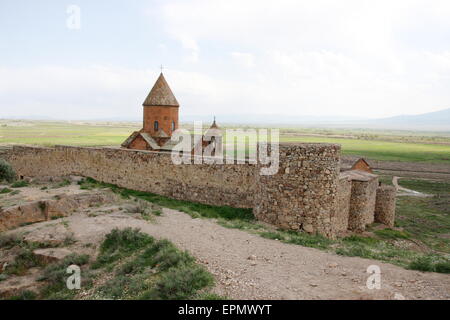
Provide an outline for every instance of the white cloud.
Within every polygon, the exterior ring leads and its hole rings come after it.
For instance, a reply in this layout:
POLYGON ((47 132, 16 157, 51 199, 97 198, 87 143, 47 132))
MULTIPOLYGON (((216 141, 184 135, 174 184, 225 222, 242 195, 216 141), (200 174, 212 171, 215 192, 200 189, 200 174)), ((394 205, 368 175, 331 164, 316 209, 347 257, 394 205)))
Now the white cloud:
POLYGON ((450 106, 450 97, 448 63, 449 44, 442 52, 443 40, 431 44, 428 38, 437 33, 450 35, 450 3, 445 0, 428 1, 422 0, 405 0, 387 1, 354 0, 342 1, 325 0, 311 1, 285 0, 274 1, 266 0, 194 0, 190 1, 174 1, 164 4, 161 10, 165 28, 170 36, 184 43, 196 43, 195 52, 206 51, 201 44, 205 44, 209 47, 232 48, 231 62, 251 68, 253 73, 243 70, 229 74, 224 66, 217 66, 218 70, 213 76, 229 83, 239 83, 234 94, 250 109, 268 113, 276 106, 277 111, 303 113, 324 114, 337 113, 364 116, 384 116, 402 113, 418 113, 431 111, 450 106))
MULTIPOLYGON (((302 115, 343 115, 378 117, 406 113, 420 113, 450 107, 450 44, 445 36, 450 36, 450 2, 446 0, 398 0, 394 1, 350 0, 345 1, 325 0, 310 1, 290 0, 178 0, 157 2, 150 12, 155 30, 162 32, 154 43, 155 50, 168 57, 166 64, 177 67, 164 70, 167 79, 181 105, 181 114, 221 114, 278 113, 302 115)), ((141 104, 160 71, 87 64, 81 68, 58 65, 46 65, 23 68, 0 66, 0 117, 18 114, 41 114, 64 118, 141 117, 141 104)))

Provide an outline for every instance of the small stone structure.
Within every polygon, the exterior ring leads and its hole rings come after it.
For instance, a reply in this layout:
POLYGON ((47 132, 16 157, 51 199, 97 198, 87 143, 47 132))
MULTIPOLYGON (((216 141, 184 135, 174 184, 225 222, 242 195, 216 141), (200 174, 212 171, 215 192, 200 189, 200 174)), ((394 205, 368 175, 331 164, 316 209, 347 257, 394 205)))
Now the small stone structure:
POLYGON ((375 215, 375 222, 378 222, 390 227, 394 227, 395 217, 395 213, 396 195, 397 191, 394 186, 383 185, 378 187, 376 196, 375 215))
POLYGON ((349 208, 348 229, 350 230, 359 232, 364 231, 366 226, 374 222, 374 218, 376 195, 378 184, 378 177, 375 175, 364 171, 352 170, 341 173, 341 178, 346 178, 352 182, 349 208))
POLYGON ((317 233, 332 238, 344 233, 348 230, 363 231, 366 225, 374 222, 375 208, 378 215, 378 221, 392 225, 395 213, 395 194, 382 188, 378 188, 378 180, 376 175, 356 170, 340 173, 340 146, 332 144, 280 144, 279 149, 279 171, 274 175, 264 176, 260 174, 260 164, 172 164, 171 153, 113 148, 98 148, 58 146, 52 148, 23 146, 14 146, 0 155, 11 163, 19 176, 29 177, 79 175, 131 189, 149 192, 178 199, 214 205, 223 205, 241 208, 252 208, 257 219, 285 229, 317 233), (381 192, 378 198, 376 192, 381 192))

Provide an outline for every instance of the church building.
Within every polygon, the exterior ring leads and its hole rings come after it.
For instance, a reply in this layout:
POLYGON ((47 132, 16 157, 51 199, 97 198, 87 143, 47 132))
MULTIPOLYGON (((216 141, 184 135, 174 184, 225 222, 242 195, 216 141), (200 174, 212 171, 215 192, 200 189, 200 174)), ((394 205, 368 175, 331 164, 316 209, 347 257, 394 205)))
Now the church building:
MULTIPOLYGON (((163 151, 171 151, 175 144, 171 139, 173 132, 179 128, 179 104, 168 84, 162 72, 153 87, 143 103, 143 128, 139 131, 134 132, 120 145, 124 148, 142 150, 163 151)), ((206 132, 217 132, 219 129, 214 118, 213 126, 206 132)), ((212 142, 204 140, 202 136, 201 142, 203 147, 205 147, 212 142)))

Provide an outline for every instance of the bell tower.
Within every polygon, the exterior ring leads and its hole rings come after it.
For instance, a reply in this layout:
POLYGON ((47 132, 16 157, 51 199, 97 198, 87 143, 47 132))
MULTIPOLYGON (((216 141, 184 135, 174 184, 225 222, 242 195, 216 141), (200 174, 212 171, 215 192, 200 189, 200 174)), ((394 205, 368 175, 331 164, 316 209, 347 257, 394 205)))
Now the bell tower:
POLYGON ((145 100, 143 104, 143 129, 140 131, 148 134, 152 137, 161 138, 170 138, 174 130, 178 129, 179 113, 179 105, 168 84, 164 77, 162 71, 156 82, 145 100))

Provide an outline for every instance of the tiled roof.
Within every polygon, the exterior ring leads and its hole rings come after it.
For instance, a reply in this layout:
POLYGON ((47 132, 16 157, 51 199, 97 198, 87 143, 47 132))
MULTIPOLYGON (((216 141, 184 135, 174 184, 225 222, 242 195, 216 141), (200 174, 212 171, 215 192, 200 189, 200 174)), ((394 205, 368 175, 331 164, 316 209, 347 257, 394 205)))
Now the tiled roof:
POLYGON ((178 102, 172 92, 169 86, 162 73, 161 73, 153 87, 144 102, 142 106, 179 106, 178 102))

